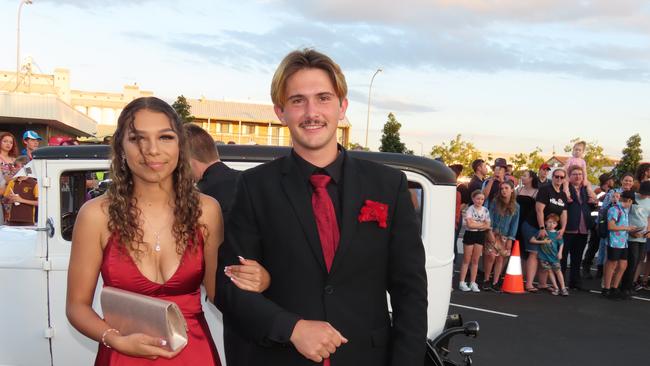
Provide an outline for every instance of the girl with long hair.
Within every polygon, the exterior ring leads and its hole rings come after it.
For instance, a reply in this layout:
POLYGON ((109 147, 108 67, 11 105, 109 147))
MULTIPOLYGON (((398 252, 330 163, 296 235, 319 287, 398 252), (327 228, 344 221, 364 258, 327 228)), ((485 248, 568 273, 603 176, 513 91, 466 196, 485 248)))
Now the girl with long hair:
POLYGON ((489 204, 488 209, 490 213, 491 225, 491 234, 484 248, 484 259, 485 281, 488 289, 494 291, 499 291, 498 287, 498 283, 504 264, 510 255, 513 242, 516 237, 518 229, 520 212, 520 207, 516 200, 516 194, 514 191, 514 183, 510 180, 506 180, 500 185, 498 194, 489 204), (493 269, 494 273, 492 277, 492 283, 488 282, 493 269))
POLYGON ((0 132, 0 174, 3 174, 8 181, 14 173, 14 166, 15 160, 18 155, 18 149, 15 138, 11 133, 7 132, 0 132))
MULTIPOLYGON (((214 299, 218 248, 223 240, 223 222, 220 206, 216 200, 199 192, 194 186, 189 160, 188 143, 178 116, 166 102, 154 97, 138 98, 128 104, 121 113, 112 143, 111 174, 112 184, 106 194, 89 201, 79 211, 73 234, 69 268, 66 310, 70 323, 84 335, 100 343, 95 365, 131 365, 149 364, 184 365, 189 364, 220 365, 218 354, 201 307, 200 284, 204 285, 208 298, 214 299), (146 334, 122 334, 101 318, 92 308, 93 297, 100 272, 105 285, 174 302, 179 306, 186 320, 189 340, 185 347, 173 352, 165 347, 168 340, 152 337, 146 334)), ((261 274, 254 279, 258 286, 255 290, 260 291, 269 286, 268 273, 262 269, 261 274)))
POLYGON ((18 150, 15 138, 11 133, 5 132, 0 132, 0 225, 4 222, 5 211, 8 211, 9 206, 3 204, 3 196, 6 186, 12 178, 16 171, 15 164, 16 157, 18 156, 18 150))

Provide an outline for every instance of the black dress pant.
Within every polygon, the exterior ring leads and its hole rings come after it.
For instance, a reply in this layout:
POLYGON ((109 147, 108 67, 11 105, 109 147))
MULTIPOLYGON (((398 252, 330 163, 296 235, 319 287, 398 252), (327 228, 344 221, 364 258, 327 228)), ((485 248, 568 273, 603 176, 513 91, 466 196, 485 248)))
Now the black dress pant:
POLYGON ((570 287, 581 287, 582 284, 580 271, 580 267, 584 250, 587 243, 588 235, 586 234, 572 234, 564 233, 564 244, 562 254, 561 264, 562 272, 566 274, 567 262, 569 255, 570 257, 570 273, 568 283, 570 287))
POLYGON ((636 269, 642 257, 645 246, 645 242, 638 242, 628 241, 628 248, 627 267, 622 278, 620 288, 624 290, 629 290, 633 289, 634 275, 636 269))
POLYGON ((596 254, 599 249, 600 243, 600 237, 597 229, 595 225, 594 228, 590 229, 589 232, 588 246, 582 264, 583 268, 590 268, 592 265, 596 254))

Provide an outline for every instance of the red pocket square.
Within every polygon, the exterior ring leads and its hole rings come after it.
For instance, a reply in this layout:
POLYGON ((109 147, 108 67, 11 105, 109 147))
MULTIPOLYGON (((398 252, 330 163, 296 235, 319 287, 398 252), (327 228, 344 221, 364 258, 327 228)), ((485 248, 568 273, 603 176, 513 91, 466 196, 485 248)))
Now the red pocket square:
POLYGON ((360 213, 358 217, 359 222, 366 222, 377 221, 379 228, 387 228, 388 205, 383 203, 370 200, 366 200, 364 205, 361 209, 360 213))

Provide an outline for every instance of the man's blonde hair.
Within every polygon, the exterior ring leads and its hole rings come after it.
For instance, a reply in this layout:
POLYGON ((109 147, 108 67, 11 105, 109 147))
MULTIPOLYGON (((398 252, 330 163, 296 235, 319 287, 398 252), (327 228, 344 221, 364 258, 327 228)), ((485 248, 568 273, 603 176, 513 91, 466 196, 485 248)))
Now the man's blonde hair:
POLYGON ((286 91, 286 84, 288 79, 295 73, 300 70, 313 68, 322 70, 327 73, 334 88, 337 96, 341 102, 346 98, 348 89, 345 78, 339 66, 329 57, 313 49, 305 48, 306 49, 291 51, 282 61, 276 70, 271 83, 271 97, 274 105, 278 106, 283 108, 287 98, 286 91))

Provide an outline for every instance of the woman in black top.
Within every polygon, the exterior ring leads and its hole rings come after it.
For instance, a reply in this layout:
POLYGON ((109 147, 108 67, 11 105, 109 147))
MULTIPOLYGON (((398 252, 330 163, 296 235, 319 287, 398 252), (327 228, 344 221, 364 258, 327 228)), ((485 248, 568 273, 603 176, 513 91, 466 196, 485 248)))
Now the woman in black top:
POLYGON ((526 235, 523 235, 521 230, 523 222, 535 211, 535 201, 538 191, 539 181, 536 173, 531 170, 526 170, 521 177, 522 185, 517 188, 516 193, 516 200, 520 207, 519 224, 519 228, 517 238, 520 242, 523 255, 522 259, 526 259, 528 255, 527 249, 530 245, 528 242, 530 238, 526 238, 526 235))
MULTIPOLYGON (((536 197, 535 211, 530 214, 528 219, 523 224, 523 234, 529 238, 535 235, 541 239, 547 236, 544 225, 545 217, 551 213, 557 214, 560 218, 560 225, 558 226, 559 238, 562 238, 567 224, 567 214, 566 210, 567 198, 562 188, 562 183, 567 176, 566 171, 562 168, 557 168, 552 173, 552 180, 551 184, 540 188, 536 197)), ((533 281, 537 270, 537 251, 535 247, 528 251, 528 258, 526 264, 526 289, 531 292, 537 292, 533 285, 533 281)), ((546 272, 541 272, 539 280, 540 287, 546 288, 546 272)))

